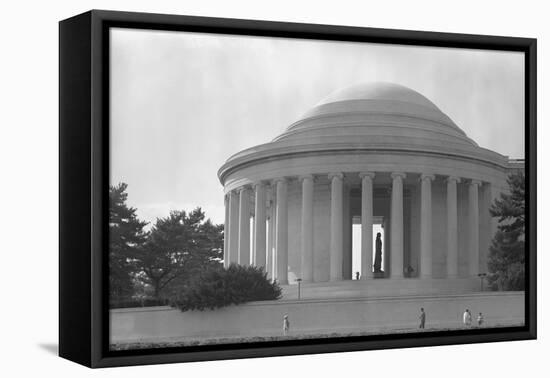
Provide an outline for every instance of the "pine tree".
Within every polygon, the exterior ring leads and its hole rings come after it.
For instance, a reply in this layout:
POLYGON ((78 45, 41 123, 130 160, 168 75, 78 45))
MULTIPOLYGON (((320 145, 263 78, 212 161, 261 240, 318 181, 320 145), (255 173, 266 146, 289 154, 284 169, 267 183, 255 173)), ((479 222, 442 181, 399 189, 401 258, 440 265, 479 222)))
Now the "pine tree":
POLYGON ((147 223, 139 220, 136 213, 136 209, 128 206, 126 203, 128 195, 126 191, 128 185, 122 182, 115 186, 110 186, 109 195, 109 285, 110 299, 113 301, 130 298, 134 292, 133 283, 134 276, 136 269, 134 262, 137 251, 142 247, 147 235, 144 229, 147 223))
POLYGON ((155 298, 160 299, 168 296, 168 291, 178 291, 174 288, 185 284, 188 279, 201 270, 206 268, 210 265, 219 265, 223 254, 223 225, 215 225, 209 219, 205 220, 205 214, 200 207, 188 213, 184 211, 171 211, 169 216, 164 218, 158 218, 151 230, 148 239, 136 260, 137 265, 142 274, 143 281, 152 286, 155 298))
POLYGON ((488 277, 489 283, 494 288, 500 290, 524 290, 525 284, 525 178, 522 172, 509 175, 507 182, 510 189, 510 193, 501 193, 500 198, 496 199, 490 210, 491 215, 498 218, 498 230, 493 239, 489 255, 488 266, 490 274, 488 277))

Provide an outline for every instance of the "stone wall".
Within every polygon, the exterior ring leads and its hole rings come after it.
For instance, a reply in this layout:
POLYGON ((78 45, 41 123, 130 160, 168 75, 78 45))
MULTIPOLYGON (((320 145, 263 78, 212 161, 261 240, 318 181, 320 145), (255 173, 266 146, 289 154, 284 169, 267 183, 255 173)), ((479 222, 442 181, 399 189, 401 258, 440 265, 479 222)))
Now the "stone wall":
POLYGON ((110 310, 111 342, 166 341, 188 337, 224 337, 281 335, 283 314, 289 314, 292 334, 344 332, 353 331, 401 330, 409 328, 413 331, 417 326, 420 307, 424 307, 427 314, 427 327, 454 327, 460 325, 463 311, 468 307, 475 316, 479 311, 484 313, 487 325, 523 324, 524 318, 524 294, 520 292, 496 292, 462 295, 393 297, 383 298, 364 298, 288 300, 257 302, 210 311, 182 313, 178 310, 166 307, 139 308, 110 310))

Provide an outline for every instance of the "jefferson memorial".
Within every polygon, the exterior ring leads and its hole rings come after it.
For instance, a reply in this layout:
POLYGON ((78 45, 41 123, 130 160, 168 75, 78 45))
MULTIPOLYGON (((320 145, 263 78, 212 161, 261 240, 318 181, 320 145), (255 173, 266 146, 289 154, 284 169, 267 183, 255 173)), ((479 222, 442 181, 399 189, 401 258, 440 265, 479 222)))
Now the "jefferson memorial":
POLYGON ((486 272, 489 247, 497 225, 488 210, 493 200, 507 189, 507 174, 523 169, 523 162, 480 147, 432 102, 412 89, 389 83, 374 83, 344 89, 326 98, 272 141, 240 152, 230 157, 217 173, 225 192, 225 217, 224 264, 254 265, 264 268, 269 278, 281 284, 282 298, 270 301, 257 301, 210 311, 182 311, 168 307, 111 310, 111 342, 162 341, 183 338, 281 336, 282 318, 290 318, 292 335, 367 332, 378 333, 418 329, 418 315, 421 307, 428 313, 428 329, 454 329, 462 325, 462 316, 466 308, 484 315, 486 327, 524 325, 525 292, 484 291, 482 274, 486 272), (374 243, 377 233, 382 237, 374 243))
POLYGON ((346 281, 359 279, 359 288, 378 287, 378 294, 440 292, 450 291, 469 292, 479 290, 480 274, 487 273, 487 259, 490 243, 497 225, 487 209, 500 192, 507 190, 506 177, 514 170, 523 168, 523 163, 479 146, 430 100, 412 89, 394 83, 369 83, 337 91, 322 101, 270 142, 246 149, 230 157, 219 170, 218 176, 225 193, 225 226, 224 264, 256 265, 265 269, 269 277, 284 286, 299 280, 310 287, 337 287, 346 281), (382 269, 374 269, 374 226, 382 231, 382 269), (353 226, 360 227, 360 272, 353 272, 353 237, 353 226))

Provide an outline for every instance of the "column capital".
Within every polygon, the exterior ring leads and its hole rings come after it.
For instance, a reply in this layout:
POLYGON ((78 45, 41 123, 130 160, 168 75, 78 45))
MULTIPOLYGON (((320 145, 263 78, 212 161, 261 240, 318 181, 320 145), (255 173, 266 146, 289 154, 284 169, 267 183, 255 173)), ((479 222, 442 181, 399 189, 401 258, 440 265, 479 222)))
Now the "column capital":
POLYGON ((470 181, 470 185, 474 185, 481 186, 482 182, 479 180, 473 179, 470 181))
POLYGON ((334 178, 338 178, 343 179, 344 177, 343 173, 339 172, 330 172, 332 173, 328 173, 328 177, 330 181, 331 180, 334 178))
POLYGON ((252 184, 253 188, 257 189, 259 187, 264 187, 268 184, 267 182, 263 180, 258 180, 260 181, 257 181, 252 184))
POLYGON ((299 176, 298 177, 298 181, 302 182, 303 180, 308 179, 314 180, 314 175, 312 174, 304 174, 299 176))
POLYGON ((403 172, 392 172, 390 176, 391 176, 392 179, 400 178, 402 179, 406 178, 406 174, 403 172))
POLYGON ((362 179, 367 178, 374 179, 375 175, 375 173, 373 172, 361 172, 357 175, 362 179))
POLYGON ((237 190, 239 194, 244 191, 248 191, 250 188, 250 186, 248 185, 244 185, 238 188, 237 189, 237 190))
POLYGON ((460 183, 461 181, 460 177, 454 176, 451 175, 446 178, 446 182, 450 182, 454 181, 456 183, 460 183))
POLYGON ((420 179, 420 181, 427 180, 433 181, 435 179, 435 175, 431 174, 421 174, 420 179))
POLYGON ((273 178, 272 181, 274 185, 275 183, 275 185, 280 182, 284 183, 288 182, 288 178, 286 177, 276 177, 278 178, 273 178))

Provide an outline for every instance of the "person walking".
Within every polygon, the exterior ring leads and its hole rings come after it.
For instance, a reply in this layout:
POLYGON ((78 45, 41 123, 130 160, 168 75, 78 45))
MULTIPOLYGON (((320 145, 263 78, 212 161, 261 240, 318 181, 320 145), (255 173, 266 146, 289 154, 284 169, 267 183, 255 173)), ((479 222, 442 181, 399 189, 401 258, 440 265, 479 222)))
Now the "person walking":
POLYGON ((482 326, 484 322, 484 318, 482 313, 480 312, 477 318, 477 322, 478 326, 482 326))
POLYGON ((420 322, 419 328, 422 329, 424 329, 425 328, 426 314, 423 307, 420 310, 420 314, 419 318, 420 322))
POLYGON ((290 326, 289 319, 287 314, 285 314, 283 318, 283 332, 284 336, 287 336, 289 331, 290 326))
POLYGON ((471 313, 469 309, 466 309, 463 315, 463 324, 468 327, 470 326, 472 321, 472 317, 471 313))

